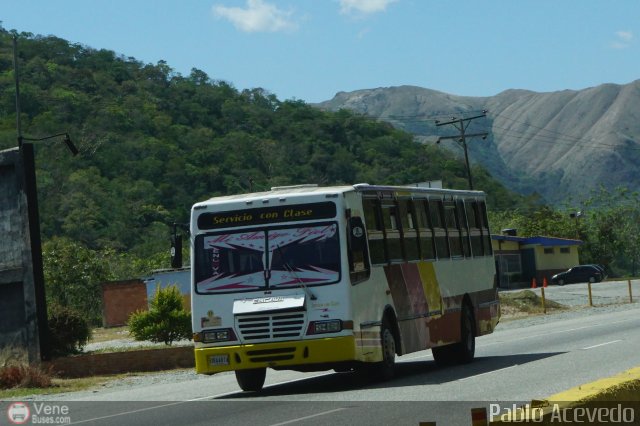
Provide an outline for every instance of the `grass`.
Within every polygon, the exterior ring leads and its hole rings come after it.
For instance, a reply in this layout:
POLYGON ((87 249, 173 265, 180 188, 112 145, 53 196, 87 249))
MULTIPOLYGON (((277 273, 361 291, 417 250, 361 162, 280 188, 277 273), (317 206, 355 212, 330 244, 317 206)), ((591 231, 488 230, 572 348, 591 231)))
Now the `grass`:
MULTIPOLYGON (((506 293, 500 293, 501 320, 517 319, 527 316, 544 314, 542 303, 542 299, 537 294, 530 290, 522 290, 522 291, 506 293)), ((545 304, 547 312, 566 310, 570 308, 547 298, 545 304)))
MULTIPOLYGON (((135 341, 133 335, 131 335, 127 326, 120 326, 122 327, 99 328, 95 328, 92 333, 92 337, 90 343, 97 343, 108 342, 116 340, 124 340, 135 341)), ((106 346, 102 348, 93 350, 84 350, 83 353, 103 353, 122 352, 155 349, 166 348, 168 346, 161 342, 157 343, 148 341, 144 342, 139 342, 139 345, 127 346, 116 344, 113 346, 106 346)), ((175 347, 182 345, 178 342, 176 342, 170 347, 175 347)))
POLYGON ((9 394, 17 393, 22 394, 31 394, 33 389, 38 389, 47 390, 53 386, 52 378, 50 373, 39 366, 29 365, 28 361, 28 357, 24 349, 12 346, 3 348, 0 352, 0 398, 4 397, 9 394))
POLYGON ((49 395, 72 392, 83 391, 101 387, 115 381, 120 381, 130 377, 134 377, 146 374, 157 374, 157 371, 146 373, 130 373, 114 375, 98 376, 68 379, 52 378, 50 387, 18 387, 10 389, 0 389, 0 400, 12 399, 35 395, 49 395))
POLYGON ((170 346, 163 343, 146 343, 139 346, 122 346, 106 347, 89 351, 82 352, 82 354, 89 354, 112 353, 121 352, 136 351, 157 349, 170 348, 180 347, 181 345, 174 344, 170 346))
POLYGON ((127 326, 120 326, 122 327, 98 328, 94 329, 90 341, 92 343, 96 343, 114 340, 123 339, 132 339, 127 326))

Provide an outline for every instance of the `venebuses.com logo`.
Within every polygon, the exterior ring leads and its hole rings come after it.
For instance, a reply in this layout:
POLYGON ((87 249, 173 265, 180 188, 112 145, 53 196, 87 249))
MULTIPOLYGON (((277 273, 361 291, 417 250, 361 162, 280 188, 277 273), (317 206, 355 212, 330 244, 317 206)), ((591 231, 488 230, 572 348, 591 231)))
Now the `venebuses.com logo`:
POLYGON ((7 415, 10 422, 14 424, 25 424, 29 420, 30 416, 30 410, 28 405, 22 402, 16 402, 9 405, 7 411, 7 415))
POLYGON ((7 407, 7 417, 10 423, 18 425, 25 424, 30 420, 30 424, 52 424, 65 425, 71 423, 70 411, 68 405, 46 403, 42 402, 34 402, 31 407, 27 403, 21 402, 14 402, 7 407))

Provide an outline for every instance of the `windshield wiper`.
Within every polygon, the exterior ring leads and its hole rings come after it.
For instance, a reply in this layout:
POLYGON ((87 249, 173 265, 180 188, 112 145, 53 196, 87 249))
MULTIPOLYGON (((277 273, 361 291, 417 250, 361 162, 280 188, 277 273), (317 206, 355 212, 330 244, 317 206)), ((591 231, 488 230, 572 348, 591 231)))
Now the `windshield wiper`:
POLYGON ((276 247, 279 253, 282 260, 283 265, 286 271, 290 273, 296 280, 300 286, 310 298, 312 300, 317 300, 317 297, 315 295, 298 276, 295 271, 288 263, 285 259, 284 255, 279 244, 276 244, 276 247))

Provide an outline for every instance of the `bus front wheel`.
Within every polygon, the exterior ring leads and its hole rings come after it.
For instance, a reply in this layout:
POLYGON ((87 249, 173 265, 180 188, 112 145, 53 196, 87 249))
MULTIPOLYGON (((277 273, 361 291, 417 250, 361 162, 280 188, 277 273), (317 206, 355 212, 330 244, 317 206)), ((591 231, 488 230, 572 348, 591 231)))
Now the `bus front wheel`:
POLYGON ((235 373, 238 384, 243 391, 260 391, 263 387, 265 381, 266 373, 266 368, 257 368, 259 369, 236 370, 235 373))

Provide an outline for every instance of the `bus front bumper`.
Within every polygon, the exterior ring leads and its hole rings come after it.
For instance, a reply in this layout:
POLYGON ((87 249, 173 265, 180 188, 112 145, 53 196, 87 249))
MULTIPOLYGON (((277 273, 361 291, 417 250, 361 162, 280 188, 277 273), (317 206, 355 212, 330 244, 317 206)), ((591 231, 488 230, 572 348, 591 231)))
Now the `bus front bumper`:
POLYGON ((232 346, 195 348, 195 360, 196 372, 200 374, 211 374, 226 371, 268 367, 275 368, 280 367, 284 368, 314 364, 329 364, 355 360, 355 340, 353 336, 282 342, 253 344, 232 346))

